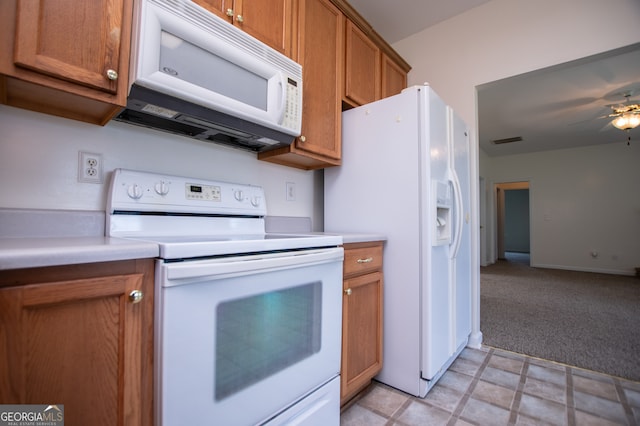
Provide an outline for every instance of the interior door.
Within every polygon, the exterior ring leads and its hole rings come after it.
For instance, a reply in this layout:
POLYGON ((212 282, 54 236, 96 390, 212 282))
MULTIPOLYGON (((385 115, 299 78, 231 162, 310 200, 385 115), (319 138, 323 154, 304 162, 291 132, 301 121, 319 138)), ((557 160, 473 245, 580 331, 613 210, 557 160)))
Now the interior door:
MULTIPOLYGON (((497 226, 496 238, 497 248, 497 259, 506 259, 507 246, 505 243, 509 230, 507 228, 507 191, 520 190, 529 190, 529 181, 520 181, 522 182, 497 183, 495 187, 497 226)), ((529 233, 526 237, 526 245, 529 245, 530 235, 530 227, 528 211, 526 217, 511 219, 522 221, 522 225, 525 229, 524 233, 529 233)), ((528 202, 525 210, 529 210, 528 202)))

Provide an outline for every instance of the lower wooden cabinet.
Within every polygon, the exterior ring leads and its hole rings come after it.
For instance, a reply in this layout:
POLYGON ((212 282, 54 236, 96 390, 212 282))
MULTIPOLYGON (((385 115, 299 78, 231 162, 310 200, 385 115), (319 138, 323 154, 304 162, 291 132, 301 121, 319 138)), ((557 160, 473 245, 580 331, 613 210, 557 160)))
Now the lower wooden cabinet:
POLYGON ((0 271, 0 401, 5 404, 64 404, 65 425, 153 425, 153 259, 141 260, 18 270, 0 271))
POLYGON ((383 279, 382 264, 383 242, 374 242, 370 243, 344 244, 345 255, 344 266, 343 303, 342 354, 341 369, 341 405, 343 405, 370 383, 372 378, 379 373, 382 367, 382 351, 383 335, 382 330, 383 308, 383 279))

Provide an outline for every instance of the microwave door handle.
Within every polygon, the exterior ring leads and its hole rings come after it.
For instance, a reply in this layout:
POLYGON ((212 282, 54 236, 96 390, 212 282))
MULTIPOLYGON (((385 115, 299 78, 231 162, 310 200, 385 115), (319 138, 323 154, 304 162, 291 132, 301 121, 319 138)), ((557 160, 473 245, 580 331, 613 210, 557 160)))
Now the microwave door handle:
POLYGON ((286 89, 285 78, 283 74, 279 72, 279 81, 278 83, 280 87, 280 98, 278 103, 279 109, 277 113, 278 118, 277 123, 281 125, 284 121, 284 117, 286 104, 286 89))

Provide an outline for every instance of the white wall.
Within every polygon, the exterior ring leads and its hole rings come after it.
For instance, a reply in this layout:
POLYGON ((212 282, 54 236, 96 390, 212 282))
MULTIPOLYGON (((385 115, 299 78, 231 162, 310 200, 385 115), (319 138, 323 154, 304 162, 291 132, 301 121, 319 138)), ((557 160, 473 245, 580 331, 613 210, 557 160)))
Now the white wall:
POLYGON ((194 177, 260 185, 265 187, 268 215, 312 217, 314 229, 321 230, 322 220, 316 212, 322 212, 322 189, 317 189, 318 174, 256 160, 256 154, 115 122, 102 127, 0 105, 0 208, 54 209, 59 210, 105 210, 110 172, 116 168, 127 168, 194 177), (78 154, 79 150, 102 154, 106 179, 103 184, 81 183, 77 182, 78 154), (286 182, 294 182, 296 186, 296 201, 287 201, 285 194, 286 182))
MULTIPOLYGON (((632 275, 640 264, 640 192, 637 187, 640 182, 640 147, 637 143, 629 146, 623 141, 618 143, 542 153, 489 158, 486 178, 492 188, 494 183, 526 180, 530 181, 531 235, 531 262, 534 266, 632 275), (597 252, 597 257, 592 256, 591 252, 597 252)), ((490 204, 491 215, 495 216, 490 204)))

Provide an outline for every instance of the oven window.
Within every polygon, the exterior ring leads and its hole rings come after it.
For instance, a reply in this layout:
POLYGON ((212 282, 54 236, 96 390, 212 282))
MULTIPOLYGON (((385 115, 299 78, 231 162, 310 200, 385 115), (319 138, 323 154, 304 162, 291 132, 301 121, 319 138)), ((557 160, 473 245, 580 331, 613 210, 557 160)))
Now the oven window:
POLYGON ((300 286, 224 302, 217 306, 215 320, 216 328, 215 381, 215 399, 219 401, 295 364, 319 351, 321 346, 321 317, 322 287, 319 281, 300 286))

